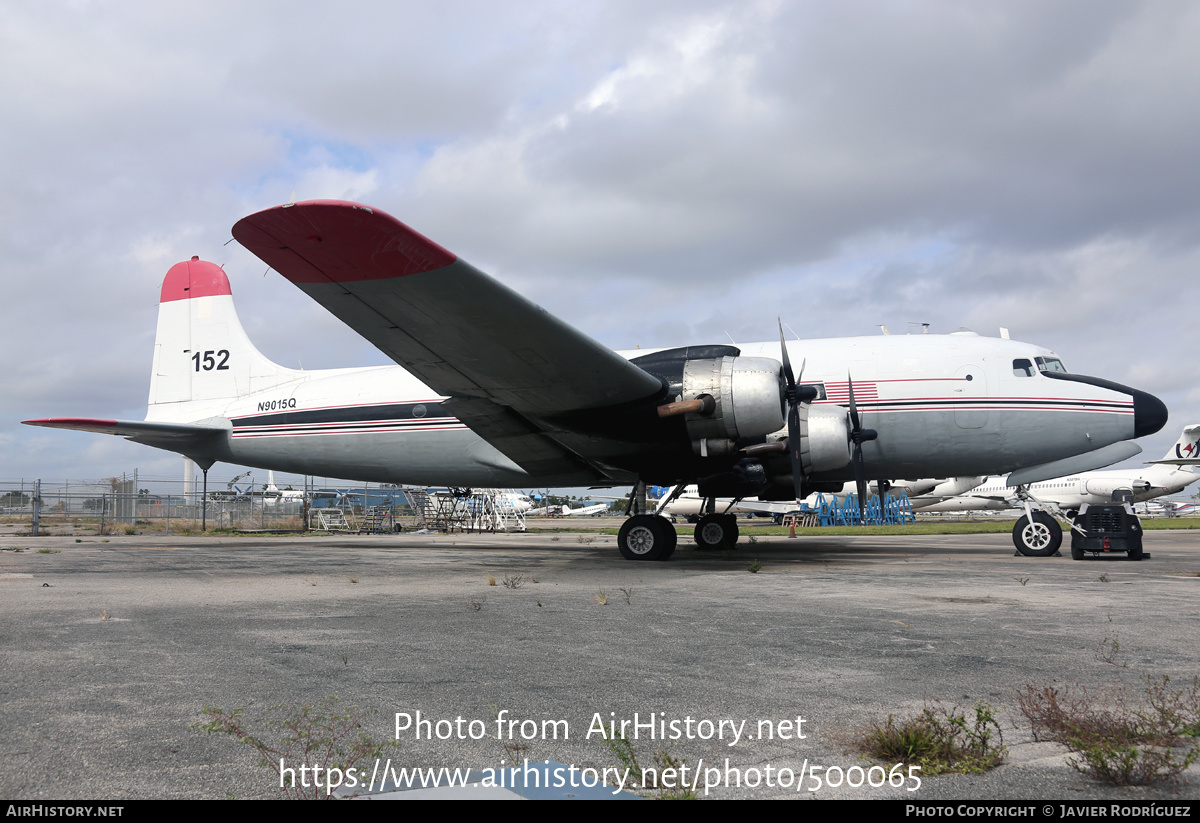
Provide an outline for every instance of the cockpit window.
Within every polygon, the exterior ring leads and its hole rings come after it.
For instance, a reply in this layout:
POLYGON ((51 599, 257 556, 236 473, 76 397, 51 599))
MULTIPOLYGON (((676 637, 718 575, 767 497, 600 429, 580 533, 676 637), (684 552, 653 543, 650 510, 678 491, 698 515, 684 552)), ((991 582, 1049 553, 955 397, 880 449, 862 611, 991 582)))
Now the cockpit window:
POLYGON ((1035 373, 1033 363, 1027 359, 1017 359, 1013 361, 1013 372, 1014 376, 1023 377, 1032 377, 1035 373))
POLYGON ((1038 367, 1041 371, 1053 371, 1067 373, 1067 370, 1061 360, 1057 358, 1037 357, 1036 360, 1038 367))

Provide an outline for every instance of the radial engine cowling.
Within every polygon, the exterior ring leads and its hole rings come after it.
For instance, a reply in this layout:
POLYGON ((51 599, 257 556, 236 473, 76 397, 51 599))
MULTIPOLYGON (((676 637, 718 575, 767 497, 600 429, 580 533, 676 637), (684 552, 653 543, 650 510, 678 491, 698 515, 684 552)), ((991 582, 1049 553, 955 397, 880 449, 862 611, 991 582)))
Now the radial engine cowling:
POLYGON ((831 408, 823 407, 802 406, 800 420, 801 440, 800 457, 805 476, 840 469, 849 464, 852 458, 850 446, 850 423, 846 411, 838 407, 831 408))
POLYGON ((765 436, 778 431, 785 425, 786 408, 781 363, 769 358, 725 356, 720 358, 688 360, 683 367, 681 400, 695 400, 706 396, 712 398, 711 410, 686 416, 685 423, 696 452, 704 456, 734 453, 739 439, 765 436))

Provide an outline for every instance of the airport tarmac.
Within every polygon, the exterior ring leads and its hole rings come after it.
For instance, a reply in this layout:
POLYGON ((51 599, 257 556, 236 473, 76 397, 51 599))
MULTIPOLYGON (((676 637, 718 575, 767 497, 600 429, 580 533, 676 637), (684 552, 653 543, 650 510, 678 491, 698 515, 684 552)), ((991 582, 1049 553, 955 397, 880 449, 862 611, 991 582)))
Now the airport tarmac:
POLYGON ((709 797, 1141 800, 1200 796, 1200 766, 1177 787, 1115 788, 1073 771, 1060 745, 1034 741, 1016 706, 1016 689, 1026 683, 1076 683, 1098 690, 1167 674, 1180 685, 1200 673, 1200 531, 1147 532, 1148 561, 1014 558, 1010 535, 760 538, 732 552, 700 554, 684 539, 669 563, 631 563, 620 559, 613 536, 565 534, 290 537, 5 537, 0 554, 0 651, 0 798, 277 798, 277 778, 247 746, 195 730, 205 706, 240 708, 252 724, 278 703, 293 708, 334 694, 345 704, 378 711, 364 729, 379 739, 395 737, 395 714, 455 721, 467 739, 419 740, 405 730, 390 755, 393 767, 500 767, 514 755, 497 736, 496 713, 539 729, 515 756, 599 769, 616 762, 594 729, 596 720, 656 719, 689 731, 691 738, 636 743, 644 761, 661 745, 694 768, 712 767, 809 775, 801 788, 714 786, 709 797), (980 700, 1000 709, 1008 762, 988 774, 923 777, 920 789, 812 786, 812 768, 869 766, 851 746, 856 731, 873 719, 914 712, 932 700, 968 709, 980 700), (566 721, 569 739, 549 739, 542 721, 566 721), (760 729, 773 729, 789 739, 756 739, 760 729))

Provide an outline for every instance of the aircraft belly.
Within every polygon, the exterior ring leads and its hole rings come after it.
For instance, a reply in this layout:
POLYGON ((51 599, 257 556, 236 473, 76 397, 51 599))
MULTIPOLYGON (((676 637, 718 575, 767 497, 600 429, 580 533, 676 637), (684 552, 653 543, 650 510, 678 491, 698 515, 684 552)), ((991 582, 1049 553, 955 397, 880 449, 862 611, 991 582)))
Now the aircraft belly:
MULTIPOLYGON (((1086 412, 993 409, 987 414, 986 423, 974 428, 963 428, 950 411, 870 412, 864 416, 864 425, 878 430, 878 439, 863 444, 863 456, 868 476, 893 478, 995 475, 1076 455, 1133 437, 1133 417, 1129 414, 1086 412)), ((814 476, 818 480, 845 480, 853 478, 852 464, 843 469, 814 476)))
POLYGON ((581 479, 573 476, 531 477, 467 428, 444 431, 361 433, 300 436, 236 437, 231 439, 228 460, 242 465, 292 472, 371 482, 478 487, 514 487, 532 485, 574 485, 581 479))

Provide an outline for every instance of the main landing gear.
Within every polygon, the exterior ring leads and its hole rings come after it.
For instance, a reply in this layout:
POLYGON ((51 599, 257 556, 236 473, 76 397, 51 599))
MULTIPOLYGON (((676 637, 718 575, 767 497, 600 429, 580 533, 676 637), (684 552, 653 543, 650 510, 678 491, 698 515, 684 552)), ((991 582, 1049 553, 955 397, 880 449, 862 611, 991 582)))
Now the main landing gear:
MULTIPOLYGON (((624 558, 631 560, 666 560, 674 553, 679 538, 674 526, 667 518, 646 512, 645 485, 639 482, 631 493, 626 513, 631 514, 618 532, 618 547, 624 558)), ((731 514, 717 514, 712 511, 716 501, 709 499, 704 507, 709 511, 700 518, 694 530, 694 536, 698 549, 730 549, 737 543, 739 532, 735 516, 731 514)), ((683 487, 678 485, 674 494, 663 503, 668 503, 676 497, 683 487)))
POLYGON ((1023 505, 1025 513, 1015 524, 1012 534, 1014 544, 1019 554, 1029 557, 1046 557, 1057 556, 1063 539, 1063 528, 1058 519, 1074 519, 1052 502, 1039 499, 1030 492, 1026 486, 1016 486, 1015 495, 1023 505))
POLYGON ((677 544, 677 534, 673 525, 665 517, 649 514, 640 514, 628 518, 619 530, 618 537, 618 546, 621 553, 627 560, 667 560, 673 553, 677 544))
POLYGON ((1062 527, 1054 517, 1040 510, 1033 510, 1032 517, 1025 515, 1018 520, 1013 530, 1013 540, 1019 554, 1030 557, 1047 557, 1054 556, 1061 546, 1063 535, 1062 527))
POLYGON ((737 542, 739 533, 735 515, 710 513, 701 517, 694 531, 694 538, 698 548, 702 550, 727 549, 732 548, 737 542))

